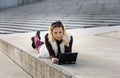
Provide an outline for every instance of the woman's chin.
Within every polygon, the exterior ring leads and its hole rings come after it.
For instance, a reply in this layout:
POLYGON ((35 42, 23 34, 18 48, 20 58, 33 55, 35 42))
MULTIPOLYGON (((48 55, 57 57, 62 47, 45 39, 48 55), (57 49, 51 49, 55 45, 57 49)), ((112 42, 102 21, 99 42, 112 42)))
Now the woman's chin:
POLYGON ((55 39, 59 41, 62 39, 60 38, 59 39, 55 39))

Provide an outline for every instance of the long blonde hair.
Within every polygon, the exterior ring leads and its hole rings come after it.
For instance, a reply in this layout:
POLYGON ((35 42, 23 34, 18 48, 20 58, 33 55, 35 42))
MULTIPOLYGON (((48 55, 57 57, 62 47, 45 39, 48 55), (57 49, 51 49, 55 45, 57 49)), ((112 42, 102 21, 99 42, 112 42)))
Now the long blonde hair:
POLYGON ((52 23, 51 24, 49 28, 49 40, 51 41, 55 41, 55 40, 52 33, 54 28, 58 27, 62 27, 63 31, 63 34, 66 35, 67 34, 66 31, 65 27, 62 23, 61 21, 56 21, 52 23))

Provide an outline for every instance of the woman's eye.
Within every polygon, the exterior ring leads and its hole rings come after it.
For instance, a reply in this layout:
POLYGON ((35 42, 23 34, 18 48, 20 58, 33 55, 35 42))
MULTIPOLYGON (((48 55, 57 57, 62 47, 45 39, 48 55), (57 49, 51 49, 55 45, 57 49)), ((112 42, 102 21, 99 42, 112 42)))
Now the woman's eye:
POLYGON ((63 32, 58 32, 61 33, 63 32))
POLYGON ((57 34, 57 32, 54 32, 54 34, 57 34))

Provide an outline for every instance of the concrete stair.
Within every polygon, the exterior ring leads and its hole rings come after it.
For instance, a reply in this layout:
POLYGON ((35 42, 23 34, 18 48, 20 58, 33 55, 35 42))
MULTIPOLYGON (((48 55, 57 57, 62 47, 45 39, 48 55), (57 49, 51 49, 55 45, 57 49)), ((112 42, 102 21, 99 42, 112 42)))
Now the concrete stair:
POLYGON ((120 25, 120 21, 119 17, 120 17, 119 15, 112 15, 104 16, 106 15, 91 16, 87 15, 89 16, 84 16, 80 15, 82 16, 75 15, 77 16, 65 17, 26 17, 28 18, 20 17, 8 17, 10 18, 5 17, 1 17, 0 22, 0 34, 5 34, 20 33, 31 32, 39 30, 43 31, 47 31, 49 28, 50 23, 56 20, 61 20, 63 22, 67 29, 83 28, 101 27, 108 26, 118 26, 120 25))

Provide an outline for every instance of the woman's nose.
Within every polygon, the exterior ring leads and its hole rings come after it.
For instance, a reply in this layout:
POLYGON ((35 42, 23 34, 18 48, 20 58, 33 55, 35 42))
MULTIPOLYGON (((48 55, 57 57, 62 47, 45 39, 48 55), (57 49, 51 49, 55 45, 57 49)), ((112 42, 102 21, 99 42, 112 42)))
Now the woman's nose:
POLYGON ((60 37, 60 34, 57 34, 57 37, 60 37))

